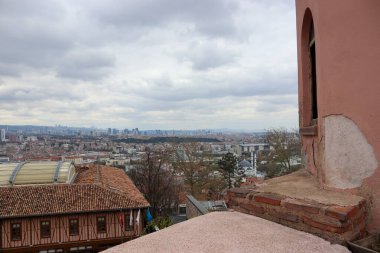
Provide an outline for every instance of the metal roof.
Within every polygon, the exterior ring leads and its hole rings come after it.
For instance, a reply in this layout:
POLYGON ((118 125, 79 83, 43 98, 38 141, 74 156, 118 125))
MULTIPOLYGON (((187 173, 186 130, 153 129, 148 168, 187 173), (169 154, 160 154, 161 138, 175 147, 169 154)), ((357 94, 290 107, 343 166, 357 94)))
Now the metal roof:
POLYGON ((37 184, 60 183, 67 183, 71 182, 74 177, 75 171, 73 164, 71 162, 53 161, 43 161, 39 162, 34 162, 12 163, 0 164, 0 186, 20 185, 31 184, 37 184))

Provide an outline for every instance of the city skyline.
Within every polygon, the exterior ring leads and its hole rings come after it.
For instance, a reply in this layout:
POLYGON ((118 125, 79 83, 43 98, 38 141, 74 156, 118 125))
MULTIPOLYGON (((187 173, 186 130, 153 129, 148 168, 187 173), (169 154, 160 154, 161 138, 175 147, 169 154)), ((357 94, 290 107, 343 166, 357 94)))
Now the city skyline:
POLYGON ((34 133, 47 134, 51 131, 55 132, 64 131, 68 131, 73 134, 76 134, 80 132, 89 133, 93 131, 99 133, 108 133, 111 131, 113 135, 117 132, 117 134, 122 134, 131 133, 134 131, 150 135, 155 134, 160 134, 157 132, 162 132, 162 134, 166 134, 171 133, 175 134, 186 133, 213 133, 211 134, 220 133, 240 133, 244 134, 249 133, 264 133, 271 129, 231 129, 227 128, 211 129, 173 129, 169 127, 165 129, 144 129, 137 127, 129 127, 117 128, 113 127, 103 128, 92 126, 81 126, 79 127, 63 125, 0 125, 0 130, 4 131, 5 134, 12 133, 23 133, 32 134, 34 133))
POLYGON ((175 2, 166 0, 154 1, 120 1, 32 1, 0 1, 1 32, 2 36, 0 51, 0 125, 68 125, 74 127, 122 128, 137 127, 144 129, 236 129, 257 130, 281 127, 293 128, 298 126, 295 8, 293 1, 231 1, 225 0, 187 1, 175 2))

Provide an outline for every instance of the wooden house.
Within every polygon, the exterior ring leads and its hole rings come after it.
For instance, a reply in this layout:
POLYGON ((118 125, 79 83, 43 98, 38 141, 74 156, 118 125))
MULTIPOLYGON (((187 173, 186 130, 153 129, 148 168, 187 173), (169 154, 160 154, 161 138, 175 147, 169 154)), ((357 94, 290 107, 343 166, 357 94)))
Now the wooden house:
POLYGON ((142 215, 149 204, 123 170, 110 167, 93 165, 86 167, 75 168, 71 163, 53 162, 25 163, 23 164, 9 164, 0 166, 0 194, 0 252, 8 253, 15 252, 33 252, 44 253, 67 252, 96 252, 137 237, 141 234, 143 225, 142 215), (8 176, 8 181, 3 179, 8 176))

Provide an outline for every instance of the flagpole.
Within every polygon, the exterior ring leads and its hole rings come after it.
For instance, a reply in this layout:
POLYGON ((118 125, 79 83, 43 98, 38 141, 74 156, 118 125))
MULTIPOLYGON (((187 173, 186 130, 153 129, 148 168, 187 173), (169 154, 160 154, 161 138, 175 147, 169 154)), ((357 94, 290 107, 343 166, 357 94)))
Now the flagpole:
POLYGON ((136 219, 137 227, 137 237, 139 234, 139 227, 140 223, 139 225, 140 217, 140 210, 139 208, 136 219))

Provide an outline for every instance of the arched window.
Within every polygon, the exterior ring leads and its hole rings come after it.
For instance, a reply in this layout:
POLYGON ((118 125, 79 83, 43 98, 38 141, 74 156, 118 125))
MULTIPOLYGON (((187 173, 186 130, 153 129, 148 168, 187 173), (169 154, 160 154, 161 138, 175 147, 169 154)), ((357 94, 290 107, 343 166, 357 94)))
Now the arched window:
POLYGON ((316 67, 316 54, 315 39, 314 24, 312 19, 311 22, 309 36, 309 55, 310 77, 310 87, 311 95, 310 99, 311 105, 311 118, 312 124, 314 123, 315 124, 318 117, 317 93, 317 88, 316 67))
POLYGON ((318 35, 315 28, 312 14, 310 9, 306 8, 302 24, 300 50, 301 48, 301 60, 299 68, 301 74, 300 99, 300 119, 301 133, 304 135, 318 135, 318 102, 317 96, 318 92, 317 75, 317 58, 316 49, 317 51, 316 38, 318 35))

